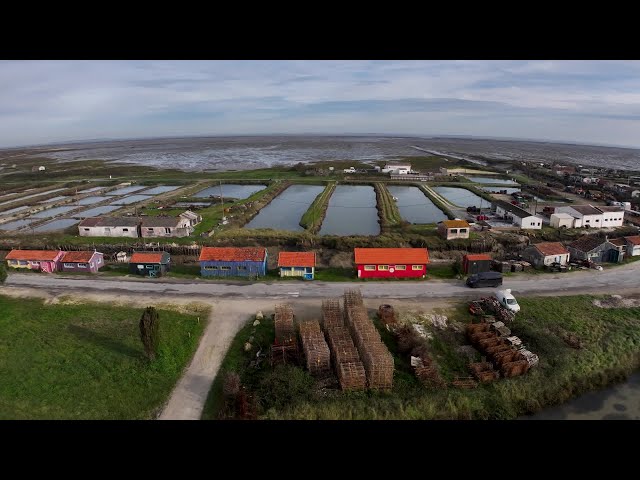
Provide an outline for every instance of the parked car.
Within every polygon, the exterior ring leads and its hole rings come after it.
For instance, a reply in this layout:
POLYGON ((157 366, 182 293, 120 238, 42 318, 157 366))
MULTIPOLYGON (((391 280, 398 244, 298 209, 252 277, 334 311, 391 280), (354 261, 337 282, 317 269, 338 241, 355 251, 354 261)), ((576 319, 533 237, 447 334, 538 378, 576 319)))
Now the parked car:
POLYGON ((515 313, 520 311, 520 307, 515 298, 511 293, 511 289, 504 290, 500 290, 496 291, 495 296, 499 302, 502 307, 515 313))
POLYGON ((490 272, 480 272, 476 274, 472 274, 467 278, 466 285, 472 288, 492 287, 496 287, 501 286, 503 282, 503 278, 501 272, 488 271, 490 272))

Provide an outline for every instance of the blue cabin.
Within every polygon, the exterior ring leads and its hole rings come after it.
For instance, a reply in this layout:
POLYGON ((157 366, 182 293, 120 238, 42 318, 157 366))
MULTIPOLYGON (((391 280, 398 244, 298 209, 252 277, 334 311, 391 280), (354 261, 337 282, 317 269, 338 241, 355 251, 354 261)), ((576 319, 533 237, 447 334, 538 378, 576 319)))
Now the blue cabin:
POLYGON ((199 259, 202 276, 235 277, 256 277, 266 275, 267 265, 267 253, 266 248, 260 247, 248 247, 244 248, 230 247, 203 247, 199 259))

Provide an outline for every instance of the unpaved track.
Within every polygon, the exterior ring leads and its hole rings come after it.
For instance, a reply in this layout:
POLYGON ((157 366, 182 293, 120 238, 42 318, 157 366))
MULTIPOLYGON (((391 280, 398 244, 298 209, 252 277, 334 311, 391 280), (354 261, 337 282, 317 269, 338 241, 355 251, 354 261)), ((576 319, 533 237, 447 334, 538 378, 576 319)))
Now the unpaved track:
MULTIPOLYGON (((461 281, 451 280, 446 281, 330 282, 277 281, 271 282, 235 282, 171 279, 136 279, 120 277, 94 277, 89 280, 84 276, 40 275, 12 273, 0 289, 10 289, 14 287, 36 287, 59 292, 94 291, 98 292, 156 294, 166 296, 192 296, 225 299, 233 298, 240 299, 269 298, 273 299, 292 298, 323 298, 340 296, 346 288, 359 288, 365 298, 429 299, 435 297, 467 297, 494 291, 490 288, 470 289, 461 281)), ((603 271, 590 270, 554 274, 522 275, 505 278, 503 288, 511 288, 514 294, 520 295, 598 293, 617 293, 621 290, 640 288, 640 261, 623 266, 607 268, 603 271)))

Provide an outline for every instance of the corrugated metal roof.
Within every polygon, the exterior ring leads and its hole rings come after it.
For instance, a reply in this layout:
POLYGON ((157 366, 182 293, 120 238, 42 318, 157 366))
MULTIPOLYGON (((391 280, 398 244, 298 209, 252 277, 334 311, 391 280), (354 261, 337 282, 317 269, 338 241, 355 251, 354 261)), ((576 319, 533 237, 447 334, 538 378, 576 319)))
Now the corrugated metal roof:
POLYGON ((140 219, 136 217, 91 217, 93 218, 88 218, 82 221, 79 226, 83 227, 92 226, 115 227, 131 227, 136 226, 140 223, 140 219))
POLYGON ((605 239, 597 236, 591 235, 586 235, 569 244, 568 246, 580 251, 584 252, 588 252, 596 248, 606 241, 605 239))
POLYGON ((428 250, 424 248, 354 248, 355 264, 427 264, 429 260, 428 250))
POLYGON ((88 263, 91 259, 97 252, 93 251, 69 251, 65 252, 61 260, 62 262, 69 263, 88 263))
POLYGON ((278 267, 315 267, 316 259, 314 252, 280 252, 278 258, 278 267))
POLYGON ((614 245, 619 246, 625 246, 626 244, 626 242, 624 238, 615 238, 613 239, 609 239, 609 242, 614 245))
POLYGON ((600 215, 602 212, 594 207, 590 205, 575 205, 570 207, 572 208, 572 209, 583 215, 600 215))
POLYGON ((177 227, 183 219, 179 217, 171 217, 151 216, 146 217, 142 217, 141 222, 142 227, 150 228, 159 227, 159 228, 166 227, 177 227))
POLYGON ((519 218, 526 218, 532 216, 537 216, 517 206, 505 201, 501 200, 497 200, 493 202, 494 205, 499 206, 513 215, 519 218))
POLYGON ((13 249, 5 258, 5 260, 19 260, 42 261, 52 261, 56 259, 60 253, 59 249, 55 251, 47 250, 19 250, 13 249))
POLYGON ((237 262, 248 261, 259 262, 264 261, 266 254, 266 249, 263 247, 248 247, 244 248, 230 247, 203 247, 198 261, 233 261, 237 262))

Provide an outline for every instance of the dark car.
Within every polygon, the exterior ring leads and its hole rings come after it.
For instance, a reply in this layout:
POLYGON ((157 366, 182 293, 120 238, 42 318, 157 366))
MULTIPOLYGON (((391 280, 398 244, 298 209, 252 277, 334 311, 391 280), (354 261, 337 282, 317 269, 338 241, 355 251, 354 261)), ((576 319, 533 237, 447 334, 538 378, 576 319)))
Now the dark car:
POLYGON ((466 285, 472 288, 491 287, 496 287, 501 286, 503 282, 503 278, 501 272, 488 271, 490 272, 480 272, 476 274, 471 275, 467 278, 466 285))

